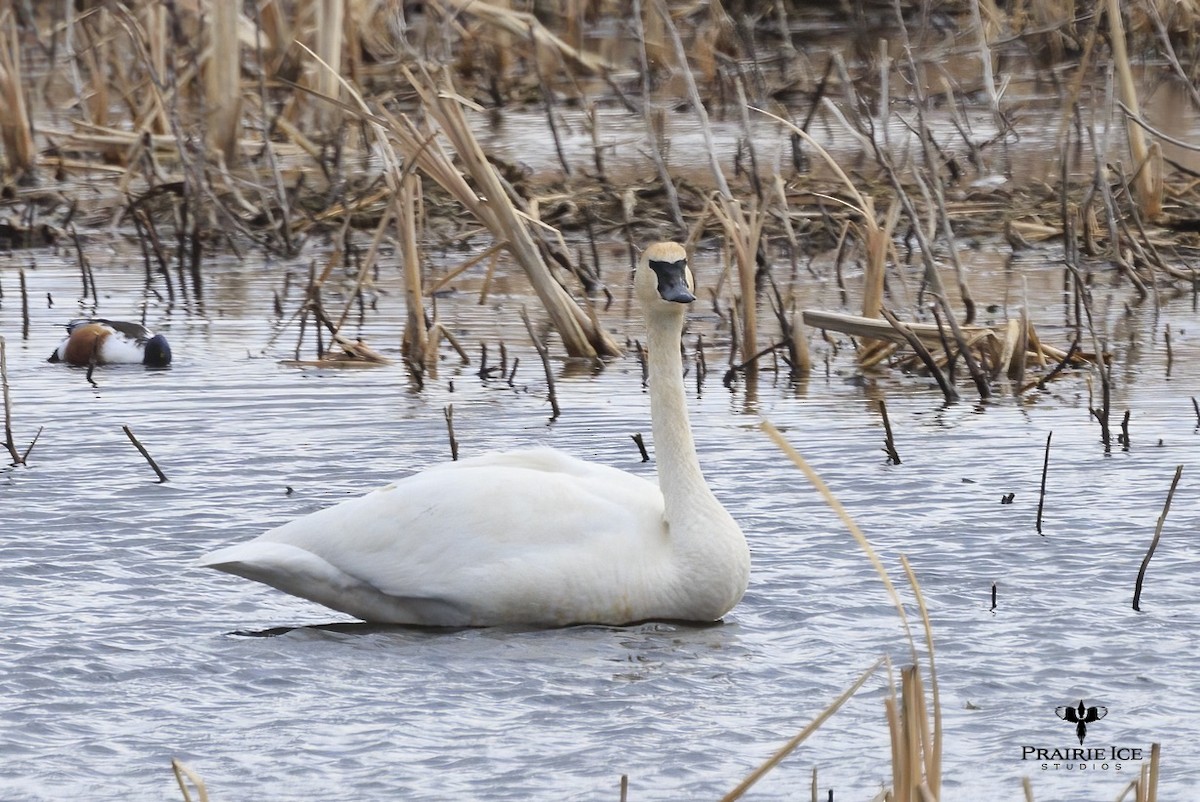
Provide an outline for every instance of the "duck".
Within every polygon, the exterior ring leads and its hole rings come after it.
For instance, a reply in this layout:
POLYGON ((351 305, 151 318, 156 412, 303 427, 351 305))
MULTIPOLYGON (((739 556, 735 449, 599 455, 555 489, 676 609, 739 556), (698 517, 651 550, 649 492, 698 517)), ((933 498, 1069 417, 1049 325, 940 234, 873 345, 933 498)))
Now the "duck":
POLYGON ((658 483, 610 466, 586 461, 554 448, 540 447, 491 454, 437 465, 368 493, 287 522, 248 541, 201 556, 198 565, 253 580, 369 622, 434 627, 514 626, 544 628, 581 624, 625 625, 646 621, 714 622, 726 615, 742 598, 749 580, 750 552, 742 529, 714 495, 702 472, 688 418, 680 343, 688 304, 695 300, 694 281, 683 246, 663 241, 645 248, 633 283, 647 326, 649 402, 658 483))
POLYGON ((52 363, 64 363, 81 366, 96 364, 140 364, 152 367, 166 367, 171 363, 172 351, 164 335, 153 333, 137 323, 96 318, 83 318, 70 321, 66 326, 67 336, 47 360, 52 363))

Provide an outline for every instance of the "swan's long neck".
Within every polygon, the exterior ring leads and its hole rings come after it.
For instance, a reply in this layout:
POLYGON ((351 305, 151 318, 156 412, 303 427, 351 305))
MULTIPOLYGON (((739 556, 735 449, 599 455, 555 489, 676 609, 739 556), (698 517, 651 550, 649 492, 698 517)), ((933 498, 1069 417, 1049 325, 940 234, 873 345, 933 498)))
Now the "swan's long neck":
POLYGON ((648 315, 648 351, 653 442, 660 486, 665 502, 665 511, 669 521, 677 522, 680 516, 695 512, 696 502, 715 501, 701 471, 688 419, 680 342, 686 306, 678 304, 679 308, 648 315))

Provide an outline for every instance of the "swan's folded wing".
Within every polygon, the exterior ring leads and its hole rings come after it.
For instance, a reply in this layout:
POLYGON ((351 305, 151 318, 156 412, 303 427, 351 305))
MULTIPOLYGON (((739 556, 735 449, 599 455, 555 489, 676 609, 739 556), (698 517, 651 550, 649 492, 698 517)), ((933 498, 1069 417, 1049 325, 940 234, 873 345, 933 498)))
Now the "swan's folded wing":
POLYGON ((253 579, 347 612, 339 588, 357 599, 365 586, 387 596, 469 608, 485 599, 537 597, 540 584, 595 586, 630 563, 645 562, 638 555, 653 553, 665 544, 662 495, 654 484, 614 468, 587 463, 547 448, 480 457, 436 467, 277 527, 244 546, 264 550, 238 552, 238 545, 206 557, 203 564, 253 579), (334 603, 307 590, 314 585, 329 588, 334 603), (285 545, 291 550, 272 550, 268 544, 285 545))

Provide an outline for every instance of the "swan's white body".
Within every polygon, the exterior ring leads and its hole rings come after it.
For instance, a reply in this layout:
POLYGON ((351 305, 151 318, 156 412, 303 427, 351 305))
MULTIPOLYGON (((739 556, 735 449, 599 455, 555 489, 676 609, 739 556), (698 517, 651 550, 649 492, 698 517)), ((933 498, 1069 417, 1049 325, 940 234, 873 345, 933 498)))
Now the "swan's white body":
POLYGON ((687 418, 679 344, 689 286, 673 303, 663 299, 660 269, 675 268, 688 277, 681 246, 664 242, 648 248, 637 277, 637 291, 647 314, 651 408, 659 486, 621 470, 589 463, 550 448, 496 454, 444 464, 270 530, 254 540, 207 554, 200 564, 252 579, 369 621, 438 626, 621 624, 651 619, 718 620, 740 600, 749 579, 749 552, 741 530, 708 489, 699 467, 687 418))

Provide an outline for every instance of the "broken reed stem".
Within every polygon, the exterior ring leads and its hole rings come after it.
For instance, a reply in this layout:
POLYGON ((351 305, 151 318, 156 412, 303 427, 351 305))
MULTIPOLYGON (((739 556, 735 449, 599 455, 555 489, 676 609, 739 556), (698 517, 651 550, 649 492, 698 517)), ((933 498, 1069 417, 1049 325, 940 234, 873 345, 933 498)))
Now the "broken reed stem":
POLYGON ((548 392, 552 410, 551 422, 555 421, 560 415, 560 409, 557 401, 555 384, 547 347, 540 340, 533 328, 526 309, 521 307, 521 317, 543 365, 548 387, 548 392))
POLYGON ((1200 428, 1200 402, 1198 402, 1196 397, 1192 395, 1191 399, 1197 419, 1197 427, 1200 428))
POLYGON ((1147 552, 1142 562, 1137 576, 1132 604, 1133 609, 1140 612, 1140 599, 1146 570, 1160 540, 1162 531, 1172 500, 1175 491, 1182 474, 1183 464, 1177 466, 1176 471, 1166 498, 1163 511, 1158 519, 1155 532, 1147 552))
POLYGON ((885 431, 885 436, 884 449, 888 456, 890 462, 897 465, 901 465, 901 459, 895 447, 892 429, 886 407, 885 399, 879 398, 879 407, 885 431))
POLYGON ((23 464, 24 460, 17 452, 14 441, 11 426, 11 404, 9 386, 7 375, 5 349, 6 339, 0 335, 0 384, 2 388, 4 411, 4 421, 5 445, 12 459, 12 466, 23 464))
POLYGON ((913 349, 937 382, 947 402, 956 402, 961 399, 956 389, 949 381, 937 365, 931 354, 915 333, 906 325, 902 323, 885 307, 881 306, 879 310, 885 319, 900 333, 913 349))
POLYGON ((640 432, 634 434, 631 436, 638 448, 641 455, 641 460, 643 463, 651 461, 647 450, 643 436, 640 432))
POLYGON ((885 661, 887 658, 879 658, 860 675, 856 681, 818 715, 813 721, 787 742, 766 761, 746 777, 731 791, 721 798, 721 802, 732 802, 741 798, 745 792, 793 751, 810 735, 814 732, 848 700, 885 661))
POLYGON ((453 424, 453 404, 448 404, 443 411, 444 417, 446 421, 451 452, 452 461, 457 461, 459 452, 458 447, 458 442, 455 436, 453 424))
POLYGON ((1042 529, 1043 510, 1044 504, 1051 441, 1053 432, 1052 431, 1047 435, 1044 457, 1036 521, 1036 530, 1039 535, 1043 534, 1042 529))
POLYGON ((122 429, 128 437, 155 472, 159 478, 159 483, 166 483, 168 479, 144 446, 139 441, 135 436, 128 425, 123 425, 122 429))
POLYGON ((994 581, 991 584, 991 610, 994 611, 997 609, 998 583, 994 581))

